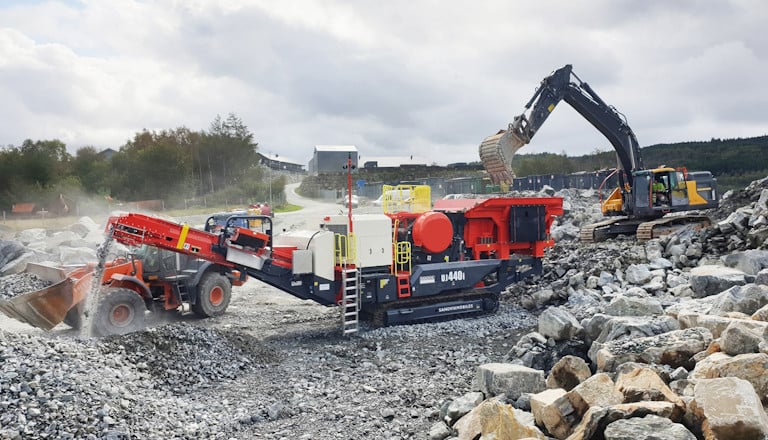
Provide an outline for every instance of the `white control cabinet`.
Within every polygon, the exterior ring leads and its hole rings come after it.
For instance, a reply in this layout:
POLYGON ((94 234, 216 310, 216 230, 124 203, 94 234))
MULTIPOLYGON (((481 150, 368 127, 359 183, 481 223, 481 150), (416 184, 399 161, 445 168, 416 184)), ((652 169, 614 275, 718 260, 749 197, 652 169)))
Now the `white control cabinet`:
MULTIPOLYGON (((352 218, 353 224, 353 231, 356 243, 356 259, 355 264, 359 267, 365 267, 388 266, 392 264, 392 220, 384 214, 353 214, 352 218)), ((324 224, 334 233, 346 234, 348 229, 348 217, 344 215, 333 215, 328 217, 324 224)))

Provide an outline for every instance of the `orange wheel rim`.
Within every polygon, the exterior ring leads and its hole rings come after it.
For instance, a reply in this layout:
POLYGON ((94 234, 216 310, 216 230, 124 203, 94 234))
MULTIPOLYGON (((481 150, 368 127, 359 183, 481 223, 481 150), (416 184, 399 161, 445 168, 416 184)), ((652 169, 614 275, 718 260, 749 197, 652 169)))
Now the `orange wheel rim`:
POLYGON ((120 304, 113 308, 110 314, 110 320, 114 325, 119 326, 125 326, 132 320, 133 316, 133 310, 128 306, 124 304, 120 304))
POLYGON ((224 299, 224 290, 220 287, 215 287, 210 291, 209 298, 210 302, 213 306, 217 306, 223 303, 224 299))

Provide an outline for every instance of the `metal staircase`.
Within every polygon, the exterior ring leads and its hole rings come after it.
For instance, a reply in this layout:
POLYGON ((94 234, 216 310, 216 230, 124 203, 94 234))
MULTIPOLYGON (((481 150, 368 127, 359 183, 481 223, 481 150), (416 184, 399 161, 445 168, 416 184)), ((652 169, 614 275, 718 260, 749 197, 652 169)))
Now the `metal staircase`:
POLYGON ((342 280, 341 318, 343 335, 349 335, 358 333, 359 327, 359 309, 360 287, 360 271, 354 266, 344 265, 341 270, 342 280))

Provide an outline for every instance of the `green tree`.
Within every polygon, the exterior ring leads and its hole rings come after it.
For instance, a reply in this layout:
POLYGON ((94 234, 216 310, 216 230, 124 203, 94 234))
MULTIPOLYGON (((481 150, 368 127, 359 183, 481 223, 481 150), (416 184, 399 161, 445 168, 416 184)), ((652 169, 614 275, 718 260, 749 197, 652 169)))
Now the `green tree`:
POLYGON ((70 174, 70 166, 71 156, 67 153, 65 144, 58 140, 33 141, 27 138, 23 143, 19 150, 20 154, 19 163, 20 178, 26 183, 44 188, 51 186, 57 180, 70 174))
POLYGON ((74 176, 80 183, 85 191, 92 194, 98 194, 105 195, 109 193, 110 189, 110 175, 111 173, 109 161, 92 146, 87 146, 77 150, 76 154, 72 161, 72 172, 74 176))
POLYGON ((239 184, 257 164, 257 159, 256 155, 258 144, 253 141, 254 137, 240 118, 231 113, 223 120, 218 114, 211 124, 209 130, 202 138, 199 156, 199 165, 200 173, 210 192, 216 191, 226 186, 239 184))

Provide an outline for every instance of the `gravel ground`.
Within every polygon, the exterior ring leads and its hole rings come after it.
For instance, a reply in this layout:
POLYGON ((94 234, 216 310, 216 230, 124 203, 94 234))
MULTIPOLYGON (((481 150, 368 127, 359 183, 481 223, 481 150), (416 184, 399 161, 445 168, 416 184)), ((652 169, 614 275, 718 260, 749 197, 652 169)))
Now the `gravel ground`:
POLYGON ((379 329, 367 329, 359 337, 344 338, 339 335, 336 310, 293 299, 253 281, 235 289, 231 310, 220 319, 198 320, 185 315, 135 334, 99 339, 78 338, 64 328, 49 334, 20 334, 0 330, 0 438, 243 438, 355 439, 360 438, 422 438, 437 419, 443 399, 469 392, 474 367, 486 362, 502 361, 522 330, 532 327, 535 318, 522 309, 505 303, 497 314, 474 319, 379 329))
MULTIPOLYGON (((503 296, 499 311, 492 315, 454 321, 376 329, 364 328, 360 335, 346 339, 340 335, 338 310, 303 301, 253 280, 233 289, 233 298, 225 316, 201 320, 184 313, 153 315, 149 329, 124 336, 96 339, 81 338, 78 333, 61 325, 49 334, 0 319, 0 439, 75 438, 140 439, 424 439, 446 401, 470 392, 476 367, 487 362, 505 362, 521 336, 537 325, 536 291, 547 288, 581 318, 596 312, 589 298, 563 293, 589 276, 642 261, 644 251, 633 244, 614 241, 585 246, 565 241, 548 251, 543 275, 514 286, 503 296)), ((288 198, 290 202, 306 206, 301 212, 277 215, 275 229, 315 228, 323 214, 338 211, 338 206, 288 198)))
MULTIPOLYGON (((48 333, 0 319, 0 438, 217 439, 360 439, 425 439, 445 400, 469 392, 476 365, 503 360, 520 335, 535 325, 535 317, 512 301, 503 303, 497 314, 471 319, 379 329, 364 328, 359 336, 348 338, 340 336, 338 310, 303 301, 253 280, 233 289, 233 299, 225 316, 204 320, 176 313, 151 316, 151 328, 120 337, 85 338, 63 325, 48 333)), ((276 216, 277 230, 314 227, 326 212, 336 212, 339 207, 303 201, 303 212, 276 216)))

